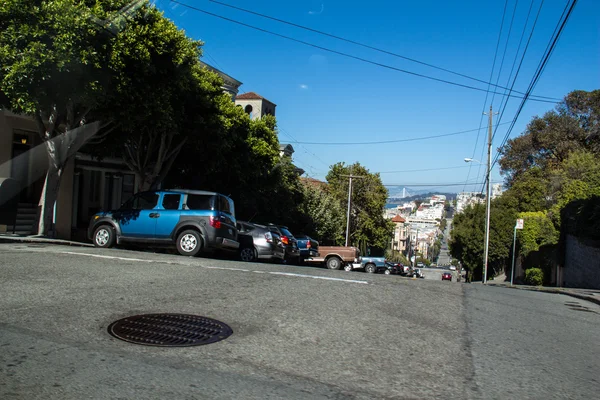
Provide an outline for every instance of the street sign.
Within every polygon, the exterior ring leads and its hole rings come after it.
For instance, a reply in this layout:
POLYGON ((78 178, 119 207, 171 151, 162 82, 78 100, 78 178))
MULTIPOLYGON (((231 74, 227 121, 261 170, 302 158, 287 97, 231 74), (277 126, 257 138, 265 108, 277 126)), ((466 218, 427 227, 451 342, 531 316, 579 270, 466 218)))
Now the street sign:
POLYGON ((516 229, 523 229, 524 224, 524 220, 522 219, 517 219, 516 224, 516 229))

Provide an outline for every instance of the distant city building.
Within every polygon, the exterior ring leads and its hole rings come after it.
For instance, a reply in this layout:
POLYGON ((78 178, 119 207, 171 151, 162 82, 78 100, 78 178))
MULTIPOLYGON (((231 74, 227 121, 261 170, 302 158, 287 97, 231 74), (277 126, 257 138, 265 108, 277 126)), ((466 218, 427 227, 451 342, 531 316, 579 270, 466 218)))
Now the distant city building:
POLYGON ((497 184, 492 184, 491 193, 491 199, 494 199, 502 195, 503 191, 504 191, 503 186, 501 183, 495 183, 497 184))
POLYGON ((457 194, 457 199, 456 212, 459 213, 463 211, 468 206, 484 202, 485 198, 482 193, 478 192, 462 192, 457 194))

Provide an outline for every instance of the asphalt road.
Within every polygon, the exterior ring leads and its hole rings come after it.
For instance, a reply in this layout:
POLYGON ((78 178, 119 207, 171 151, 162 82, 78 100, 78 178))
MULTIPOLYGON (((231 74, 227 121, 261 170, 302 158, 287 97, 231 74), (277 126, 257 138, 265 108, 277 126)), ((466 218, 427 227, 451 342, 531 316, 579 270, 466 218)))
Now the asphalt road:
POLYGON ((418 398, 422 399, 539 398, 593 398, 598 394, 600 306, 584 304, 590 311, 573 311, 565 302, 584 302, 559 295, 400 277, 268 264, 256 264, 120 250, 106 250, 48 245, 0 244, 0 398, 5 399, 139 399, 331 399, 418 398), (161 348, 135 345, 115 339, 106 332, 109 323, 130 315, 157 312, 189 313, 218 319, 233 327, 234 335, 221 342, 199 347, 161 348))

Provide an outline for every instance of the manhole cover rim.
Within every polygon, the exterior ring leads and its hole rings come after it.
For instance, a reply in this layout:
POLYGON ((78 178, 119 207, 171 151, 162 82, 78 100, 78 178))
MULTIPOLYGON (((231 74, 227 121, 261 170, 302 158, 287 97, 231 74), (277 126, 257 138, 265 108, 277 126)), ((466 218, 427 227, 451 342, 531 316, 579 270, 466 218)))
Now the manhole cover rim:
MULTIPOLYGON (((108 325, 107 330, 110 336, 125 342, 146 346, 161 347, 189 347, 209 344, 221 341, 226 339, 233 334, 233 329, 225 323, 212 318, 193 314, 173 313, 150 313, 129 316, 121 318, 108 325), (123 332, 123 330, 134 330, 138 329, 131 326, 144 320, 145 319, 160 318, 166 319, 173 318, 170 325, 165 327, 165 329, 174 330, 172 324, 183 323, 176 319, 188 319, 194 321, 200 320, 203 324, 197 324, 199 330, 203 332, 194 332, 194 328, 190 328, 186 331, 187 337, 190 334, 202 336, 202 340, 196 340, 185 337, 180 337, 178 341, 186 340, 188 342, 180 343, 174 343, 162 342, 148 338, 134 337, 123 332), (218 331, 214 334, 206 334, 207 330, 218 331)), ((175 336, 170 332, 162 332, 146 332, 145 336, 159 335, 168 336, 175 336)))

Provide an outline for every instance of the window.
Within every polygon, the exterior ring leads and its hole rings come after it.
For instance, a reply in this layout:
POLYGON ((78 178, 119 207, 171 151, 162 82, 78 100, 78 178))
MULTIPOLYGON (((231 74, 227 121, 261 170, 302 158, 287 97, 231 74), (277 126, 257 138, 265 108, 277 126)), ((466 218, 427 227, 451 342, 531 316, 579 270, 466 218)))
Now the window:
POLYGON ((250 105, 246 105, 246 108, 245 106, 244 110, 247 114, 251 114, 253 110, 253 107, 250 105))
POLYGON ((158 194, 153 192, 145 192, 136 195, 123 204, 122 209, 129 210, 142 210, 153 209, 157 205, 158 199, 158 194))
POLYGON ((177 210, 179 207, 180 200, 181 196, 180 194, 164 194, 163 196, 162 207, 167 210, 177 210))
POLYGON ((213 210, 213 197, 215 196, 209 195, 201 195, 189 194, 187 200, 187 205, 188 209, 195 210, 213 210))
POLYGON ((233 213, 230 206, 229 199, 223 196, 218 196, 219 202, 219 211, 230 214, 234 214, 233 213))

